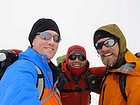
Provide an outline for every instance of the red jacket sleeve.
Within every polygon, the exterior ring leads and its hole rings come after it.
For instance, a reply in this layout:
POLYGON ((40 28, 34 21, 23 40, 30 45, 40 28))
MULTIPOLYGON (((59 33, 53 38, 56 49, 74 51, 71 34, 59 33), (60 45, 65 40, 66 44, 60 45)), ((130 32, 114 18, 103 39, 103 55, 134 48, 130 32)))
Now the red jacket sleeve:
MULTIPOLYGON (((106 68, 105 66, 101 67, 92 67, 88 70, 90 70, 90 74, 93 74, 97 77, 99 85, 100 85, 101 82, 103 77, 104 77, 104 75, 106 68)), ((92 91, 99 94, 100 92, 100 87, 97 89, 92 91)))
POLYGON ((90 74, 94 74, 97 78, 99 80, 101 80, 103 76, 106 69, 106 67, 104 66, 102 67, 91 67, 90 70, 90 74))

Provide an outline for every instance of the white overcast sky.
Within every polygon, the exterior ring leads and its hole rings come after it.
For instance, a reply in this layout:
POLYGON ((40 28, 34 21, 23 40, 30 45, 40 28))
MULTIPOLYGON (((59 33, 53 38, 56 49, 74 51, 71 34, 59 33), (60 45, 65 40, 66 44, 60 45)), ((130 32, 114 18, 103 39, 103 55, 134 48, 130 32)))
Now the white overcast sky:
MULTIPOLYGON (((60 43, 58 51, 53 60, 56 64, 55 59, 60 55, 65 54, 69 46, 74 44, 78 44, 84 46, 87 52, 87 55, 91 66, 98 66, 102 65, 100 59, 97 55, 96 51, 93 46, 92 40, 94 31, 99 27, 103 25, 115 23, 121 28, 127 40, 127 48, 134 53, 140 51, 140 24, 140 0, 0 0, 0 49, 8 49, 15 48, 20 49, 24 51, 26 50, 29 44, 28 37, 29 33, 34 22, 40 18, 51 18, 56 21, 60 29, 62 40, 60 43)), ((97 103, 97 99, 92 99, 92 103, 97 103)))

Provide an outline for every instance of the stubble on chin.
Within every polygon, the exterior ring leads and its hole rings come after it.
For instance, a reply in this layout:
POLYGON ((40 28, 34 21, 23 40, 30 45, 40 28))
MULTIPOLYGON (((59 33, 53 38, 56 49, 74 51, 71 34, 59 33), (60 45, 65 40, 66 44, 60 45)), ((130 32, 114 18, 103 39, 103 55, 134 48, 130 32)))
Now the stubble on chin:
POLYGON ((117 56, 115 54, 114 56, 109 58, 101 57, 101 59, 104 65, 112 67, 116 62, 117 60, 117 56))

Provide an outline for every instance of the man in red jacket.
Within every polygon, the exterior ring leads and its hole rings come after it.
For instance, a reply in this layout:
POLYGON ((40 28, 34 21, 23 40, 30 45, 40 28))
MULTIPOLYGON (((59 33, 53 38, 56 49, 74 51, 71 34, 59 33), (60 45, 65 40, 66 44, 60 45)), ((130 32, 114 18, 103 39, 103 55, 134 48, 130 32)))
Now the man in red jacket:
POLYGON ((62 103, 64 105, 90 105, 90 99, 91 97, 90 92, 93 91, 98 88, 99 81, 101 78, 105 69, 105 67, 97 67, 89 68, 89 62, 88 62, 85 49, 81 46, 77 45, 72 45, 74 46, 69 47, 65 58, 63 62, 61 64, 61 68, 60 68, 62 73, 60 73, 57 86, 60 91, 62 103))

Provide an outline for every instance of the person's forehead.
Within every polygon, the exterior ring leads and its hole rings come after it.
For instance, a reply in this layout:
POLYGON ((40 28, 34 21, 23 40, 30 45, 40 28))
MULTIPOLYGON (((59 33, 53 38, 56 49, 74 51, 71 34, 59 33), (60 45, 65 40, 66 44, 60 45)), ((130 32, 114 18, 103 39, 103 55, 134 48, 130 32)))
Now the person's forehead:
POLYGON ((99 43, 103 41, 107 40, 111 37, 104 37, 106 38, 102 38, 97 41, 97 43, 99 43))
POLYGON ((84 55, 82 51, 78 50, 79 51, 74 51, 69 54, 71 55, 73 54, 78 55, 82 55, 80 54, 84 55))
POLYGON ((76 52, 73 54, 78 55, 82 55, 80 54, 84 55, 83 54, 82 52, 76 52))
POLYGON ((46 32, 52 35, 58 35, 59 37, 58 33, 52 30, 47 30, 43 32, 46 32))

